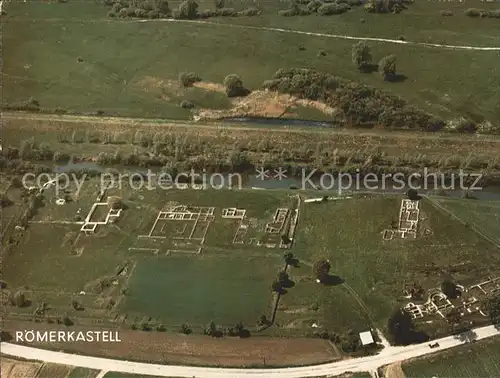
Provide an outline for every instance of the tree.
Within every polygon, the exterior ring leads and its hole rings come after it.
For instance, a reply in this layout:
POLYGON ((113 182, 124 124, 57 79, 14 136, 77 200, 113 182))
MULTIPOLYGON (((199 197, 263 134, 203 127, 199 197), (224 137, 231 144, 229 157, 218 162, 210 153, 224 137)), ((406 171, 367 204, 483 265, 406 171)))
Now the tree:
POLYGON ((461 323, 460 322, 462 318, 459 310, 455 307, 446 314, 446 320, 451 326, 452 332, 455 328, 455 325, 459 323, 461 323))
POLYGON ((196 19, 198 16, 198 4, 193 0, 186 0, 180 4, 178 8, 174 14, 174 18, 183 19, 196 19))
POLYGON ((288 273, 287 273, 284 271, 280 271, 278 274, 278 282, 279 282, 281 287, 286 287, 289 282, 290 281, 288 273))
POLYGON ((197 82, 201 81, 201 77, 197 74, 193 72, 181 72, 179 75, 179 81, 181 85, 185 87, 189 87, 193 85, 196 81, 197 82))
POLYGON ((225 4, 225 1, 223 0, 215 0, 215 7, 216 9, 220 9, 224 8, 225 4))
POLYGON ((321 282, 324 282, 328 276, 331 266, 330 262, 325 258, 323 258, 314 262, 312 270, 315 277, 315 278, 321 282))
POLYGON ((12 299, 12 304, 15 306, 19 307, 23 307, 27 304, 24 293, 21 291, 17 291, 14 295, 12 299))
POLYGON ((66 326, 68 327, 74 324, 68 316, 64 316, 62 319, 62 323, 66 326))
POLYGON ((214 321, 211 321, 207 327, 204 331, 205 334, 210 336, 214 336, 215 335, 217 331, 217 327, 214 321))
POLYGON ((407 195, 408 199, 415 201, 416 200, 420 199, 420 197, 416 189, 410 189, 407 191, 407 195))
POLYGON ((120 209, 123 207, 122 199, 120 197, 116 196, 109 196, 107 199, 107 203, 110 208, 115 210, 120 209))
POLYGON ((244 88, 241 78, 235 74, 231 74, 227 76, 226 76, 223 83, 226 89, 226 93, 228 97, 234 97, 246 95, 249 91, 244 88))
POLYGON ((258 326, 264 326, 269 324, 269 321, 265 315, 261 315, 259 318, 258 322, 257 323, 258 326))
MULTIPOLYGON (((290 239, 287 234, 282 234, 281 236, 281 240, 283 244, 287 245, 290 244, 290 239)), ((293 257, 293 254, 292 255, 293 257)))
POLYGON ((411 316, 407 311, 398 308, 388 320, 388 330, 393 340, 396 345, 406 345, 411 343, 411 334, 413 330, 413 322, 411 316))
POLYGON ((170 10, 169 5, 167 0, 155 0, 154 4, 154 8, 160 13, 165 14, 170 14, 170 10))
POLYGON ((456 284, 449 280, 446 280, 442 282, 441 286, 441 290, 447 297, 451 299, 455 299, 459 297, 461 293, 456 284))
POLYGON ((80 306, 78 302, 79 301, 73 300, 72 302, 72 306, 74 310, 78 310, 80 307, 80 306))
POLYGON ((351 55, 353 64, 360 70, 366 69, 366 68, 372 61, 372 57, 371 50, 366 41, 359 41, 352 46, 352 53, 351 55))
POLYGON ((378 66, 379 68, 379 72, 384 78, 384 80, 390 80, 395 77, 396 71, 396 56, 392 54, 381 59, 378 66))
POLYGON ((271 287, 273 291, 279 294, 283 292, 283 288, 281 284, 278 279, 275 279, 272 283, 271 287))
POLYGON ((500 323, 500 295, 496 295, 488 299, 485 303, 483 307, 489 315, 490 319, 493 324, 497 324, 500 323))
POLYGON ((284 253, 284 260, 287 265, 292 265, 295 261, 294 254, 291 252, 288 251, 284 253))
POLYGON ((192 333, 192 331, 188 324, 182 324, 181 327, 181 333, 188 335, 188 334, 192 333))

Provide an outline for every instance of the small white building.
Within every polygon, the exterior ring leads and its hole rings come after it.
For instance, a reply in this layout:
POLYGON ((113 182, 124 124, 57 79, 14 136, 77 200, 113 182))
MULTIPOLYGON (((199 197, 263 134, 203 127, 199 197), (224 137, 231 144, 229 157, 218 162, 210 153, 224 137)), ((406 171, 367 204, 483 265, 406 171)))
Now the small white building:
POLYGON ((374 343, 374 341, 372 333, 369 331, 365 331, 367 332, 363 332, 359 333, 359 335, 361 342, 363 346, 370 345, 374 343))

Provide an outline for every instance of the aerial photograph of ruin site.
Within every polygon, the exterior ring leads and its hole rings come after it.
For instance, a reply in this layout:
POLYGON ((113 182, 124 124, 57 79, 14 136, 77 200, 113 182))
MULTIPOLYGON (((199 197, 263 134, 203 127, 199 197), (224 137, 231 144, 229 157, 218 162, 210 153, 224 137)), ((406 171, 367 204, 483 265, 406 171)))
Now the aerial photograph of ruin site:
POLYGON ((308 378, 500 378, 500 0, 0 0, 1 46, 0 213, 0 378, 308 378))

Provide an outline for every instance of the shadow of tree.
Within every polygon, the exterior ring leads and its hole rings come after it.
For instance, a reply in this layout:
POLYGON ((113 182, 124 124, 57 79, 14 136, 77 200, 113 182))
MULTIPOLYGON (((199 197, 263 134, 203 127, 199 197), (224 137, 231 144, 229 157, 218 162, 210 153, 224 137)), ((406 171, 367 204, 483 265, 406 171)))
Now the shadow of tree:
POLYGON ((338 276, 329 274, 322 280, 322 284, 323 284, 326 286, 336 286, 344 283, 345 281, 345 280, 338 276))

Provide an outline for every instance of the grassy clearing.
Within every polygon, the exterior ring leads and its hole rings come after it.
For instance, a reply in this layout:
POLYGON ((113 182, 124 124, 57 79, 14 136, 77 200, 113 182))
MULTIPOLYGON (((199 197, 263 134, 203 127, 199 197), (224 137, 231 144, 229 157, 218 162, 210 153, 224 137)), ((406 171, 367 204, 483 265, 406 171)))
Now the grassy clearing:
MULTIPOLYGON (((499 93, 491 83, 499 74, 495 59, 497 52, 456 51, 389 44, 373 44, 374 60, 392 53, 398 56, 398 70, 409 78, 403 83, 385 83, 377 73, 362 75, 353 67, 350 57, 352 41, 281 33, 254 29, 230 28, 222 26, 156 22, 148 23, 110 20, 104 17, 106 10, 95 4, 75 4, 45 4, 25 3, 9 4, 8 16, 3 21, 8 31, 4 37, 4 102, 15 103, 34 96, 44 108, 62 108, 77 112, 95 112, 102 109, 105 114, 185 119, 191 116, 191 111, 179 107, 180 99, 189 99, 201 107, 224 108, 229 106, 227 99, 220 93, 196 90, 182 91, 176 85, 178 73, 185 70, 197 72, 204 80, 220 83, 228 73, 239 74, 248 88, 256 89, 279 68, 309 67, 385 89, 446 118, 459 114, 494 120, 498 118, 499 93), (328 56, 318 56, 318 50, 324 50, 328 56), (298 45, 308 46, 305 51, 298 51, 298 45)), ((454 27, 456 20, 435 15, 427 29, 421 27, 428 15, 422 5, 415 5, 418 15, 404 12, 400 15, 370 15, 360 9, 337 17, 278 17, 274 13, 254 18, 239 18, 233 22, 252 23, 259 25, 287 26, 324 32, 352 32, 362 26, 370 36, 380 27, 382 36, 397 37, 393 24, 388 19, 400 21, 406 28, 412 18, 416 19, 413 30, 427 40, 427 34, 450 35, 450 39, 457 43, 457 34, 448 30, 460 30, 461 34, 490 41, 498 40, 491 19, 473 20, 463 17, 468 28, 454 27), (358 22, 361 16, 369 21, 363 24, 358 22), (443 23, 442 32, 436 29, 443 23)))
POLYGON ((438 202, 453 213, 462 220, 474 226, 500 244, 500 236, 498 230, 500 230, 500 202, 496 201, 477 201, 471 200, 467 201, 455 199, 439 199, 438 202))
POLYGON ((477 342, 474 346, 461 346, 447 352, 440 353, 430 357, 416 360, 403 365, 403 369, 407 378, 455 377, 494 377, 500 375, 500 341, 497 337, 490 340, 477 342))
MULTIPOLYGON (((30 225, 20 243, 4 261, 4 278, 8 290, 14 291, 22 288, 34 307, 45 301, 51 305, 50 316, 66 312, 73 318, 100 317, 106 318, 111 315, 105 306, 111 298, 122 299, 121 286, 128 289, 127 295, 113 314, 129 314, 139 319, 143 316, 152 317, 173 329, 186 321, 200 329, 212 319, 220 324, 231 325, 241 321, 252 327, 261 315, 269 316, 271 299, 270 283, 283 265, 281 250, 259 247, 250 243, 252 238, 264 235, 260 229, 271 220, 276 208, 291 205, 290 199, 284 192, 222 191, 186 191, 180 190, 160 191, 135 191, 127 187, 109 190, 107 195, 120 195, 127 207, 116 224, 99 227, 94 235, 87 236, 80 232, 80 224, 61 224, 52 222, 71 222, 78 212, 83 219, 95 200, 97 181, 88 181, 78 197, 70 190, 73 200, 62 206, 56 205, 54 192, 46 190, 45 205, 39 211, 30 225), (179 236, 178 225, 185 225, 182 234, 185 238, 194 230, 193 237, 204 237, 204 231, 192 222, 170 221, 154 229, 161 235, 166 235, 168 239, 138 239, 137 235, 148 235, 159 212, 167 204, 184 204, 192 206, 215 206, 215 220, 208 226, 204 246, 198 241, 177 241, 172 237, 179 236), (244 245, 234 245, 232 241, 239 221, 221 219, 221 212, 224 207, 244 208, 252 221, 244 245), (99 292, 91 291, 89 284, 104 277, 112 277, 116 284, 99 292), (132 263, 130 272, 124 277, 115 277, 117 267, 132 263), (76 299, 86 311, 74 311, 70 306, 72 299, 76 299), (129 250, 130 247, 159 249, 156 257, 151 250, 129 250), (186 254, 200 247, 204 247, 201 255, 186 254), (40 259, 40 240, 44 240, 43 259, 40 259), (172 256, 165 256, 166 252, 172 250, 172 256), (82 290, 86 291, 86 295, 77 295, 82 290)), ((14 313, 27 315, 32 312, 32 307, 15 309, 14 313)))
MULTIPOLYGON (((382 234, 384 229, 391 228, 391 224, 398 216, 400 197, 375 196, 320 204, 303 204, 299 230, 293 250, 300 260, 311 262, 322 256, 329 257, 332 266, 331 273, 345 280, 345 284, 353 288, 364 305, 368 314, 378 326, 385 327, 385 322, 393 309, 400 305, 405 283, 417 282, 427 289, 438 286, 445 275, 450 274, 460 282, 474 281, 489 275, 498 275, 498 253, 491 245, 475 233, 434 208, 430 202, 422 201, 421 208, 419 234, 416 240, 400 240, 383 241, 382 234), (429 266, 434 264, 437 273, 429 274, 429 266)), ((298 300, 291 296, 284 295, 284 302, 293 308, 317 309, 315 315, 330 330, 336 330, 350 323, 355 330, 363 325, 363 312, 344 308, 344 300, 337 301, 330 293, 341 298, 345 295, 343 291, 349 288, 342 285, 323 287, 307 282, 310 288, 298 300)), ((305 311, 303 318, 311 319, 311 312, 305 311)), ((302 285, 299 279, 296 290, 302 285)))
POLYGON ((131 291, 120 311, 130 314, 145 314, 162 320, 172 328, 185 323, 202 328, 212 320, 218 324, 230 326, 240 321, 251 326, 255 324, 261 315, 269 316, 271 304, 270 283, 279 270, 283 268, 282 257, 278 254, 274 257, 238 257, 226 256, 174 257, 166 259, 149 259, 139 263, 130 282, 131 291))

